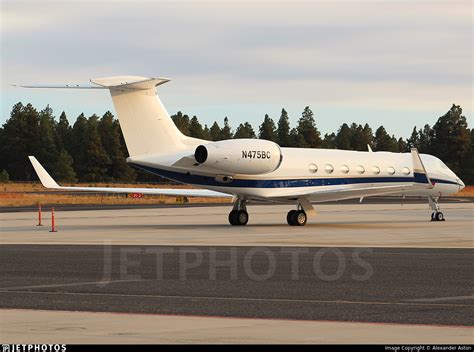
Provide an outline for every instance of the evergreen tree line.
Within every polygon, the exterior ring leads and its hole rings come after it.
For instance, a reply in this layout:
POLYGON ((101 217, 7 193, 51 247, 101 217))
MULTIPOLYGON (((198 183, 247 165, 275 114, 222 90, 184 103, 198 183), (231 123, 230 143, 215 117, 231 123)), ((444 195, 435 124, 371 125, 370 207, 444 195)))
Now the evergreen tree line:
MULTIPOLYGON (((71 126, 64 111, 57 121, 49 105, 40 112, 30 104, 17 103, 12 109, 10 117, 0 129, 0 179, 23 180, 36 180, 36 176, 28 160, 27 155, 34 155, 56 179, 65 182, 154 182, 161 178, 131 168, 125 160, 128 155, 119 123, 108 110, 101 118, 95 114, 86 118, 83 113, 77 117, 75 123, 71 126)), ((322 136, 316 125, 314 114, 309 107, 305 108, 295 127, 290 126, 288 113, 283 108, 276 123, 267 113, 256 131, 249 122, 239 124, 234 132, 225 116, 222 127, 216 121, 209 127, 201 124, 196 116, 191 117, 181 112, 171 116, 174 122, 181 132, 192 137, 215 141, 242 138, 259 138, 273 141, 284 147, 324 148, 333 149, 367 151, 368 145, 375 151, 407 152, 414 146, 422 153, 433 154, 441 159, 467 183, 474 183, 474 165, 473 154, 474 130, 469 128, 460 106, 453 104, 450 110, 438 119, 433 126, 426 125, 422 128, 414 127, 411 135, 408 139, 398 138, 388 133, 382 125, 374 131, 368 124, 363 125, 355 123, 349 125, 345 123, 335 132, 322 136)))

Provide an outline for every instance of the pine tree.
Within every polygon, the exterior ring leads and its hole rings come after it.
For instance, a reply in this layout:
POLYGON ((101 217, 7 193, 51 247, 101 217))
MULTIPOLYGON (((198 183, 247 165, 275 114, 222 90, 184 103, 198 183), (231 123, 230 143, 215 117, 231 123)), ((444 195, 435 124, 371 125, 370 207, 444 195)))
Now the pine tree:
POLYGON ((13 106, 9 119, 4 124, 2 130, 0 144, 0 159, 2 168, 6 169, 9 175, 12 180, 36 180, 37 176, 34 172, 28 159, 28 155, 35 155, 40 148, 40 140, 39 115, 36 109, 30 104, 25 105, 18 103, 13 106))
POLYGON ((408 146, 404 139, 401 137, 400 137, 397 142, 398 150, 401 154, 402 153, 410 151, 408 146))
POLYGON ((277 137, 277 142, 280 146, 284 147, 288 147, 292 146, 292 142, 290 136, 290 129, 289 118, 287 113, 285 109, 282 109, 280 118, 278 122, 277 131, 276 133, 277 137))
POLYGON ((373 147, 374 142, 374 138, 372 128, 366 123, 363 128, 362 134, 361 147, 364 148, 360 150, 367 150, 368 148, 368 146, 373 147))
POLYGON ((204 127, 202 137, 202 139, 207 140, 212 140, 209 128, 208 129, 207 123, 204 127))
POLYGON ((192 137, 202 139, 204 138, 204 131, 202 126, 199 122, 197 117, 195 116, 194 115, 190 121, 189 130, 189 136, 192 137))
POLYGON ((89 117, 87 124, 88 136, 86 147, 86 157, 85 172, 83 176, 83 181, 100 182, 107 180, 107 171, 111 162, 102 144, 98 128, 98 118, 95 114, 89 117))
POLYGON ((465 158, 462 163, 463 166, 462 171, 458 176, 463 180, 465 184, 470 184, 470 185, 474 184, 474 129, 470 129, 470 147, 468 151, 465 156, 465 158))
POLYGON ((51 109, 49 105, 39 112, 39 147, 35 154, 37 158, 47 170, 51 170, 53 177, 57 177, 55 166, 57 165, 57 161, 61 144, 58 149, 57 143, 59 138, 55 138, 56 128, 52 109, 51 109))
POLYGON ((88 143, 88 122, 86 118, 82 112, 77 118, 73 126, 70 134, 71 138, 70 143, 70 149, 69 153, 73 158, 73 167, 76 173, 79 180, 82 181, 84 180, 84 176, 86 172, 87 155, 86 150, 88 143))
POLYGON ((61 148, 65 148, 68 152, 70 152, 70 148, 71 134, 72 128, 70 125, 66 115, 64 111, 63 111, 59 117, 59 121, 56 125, 56 132, 59 137, 60 141, 60 145, 58 142, 58 146, 61 148))
POLYGON ((232 139, 233 135, 227 117, 225 117, 224 120, 224 126, 221 130, 219 136, 219 140, 225 140, 232 139))
POLYGON ((308 105, 304 110, 301 117, 298 122, 297 131, 299 135, 301 135, 304 140, 306 145, 311 148, 316 148, 320 147, 322 142, 321 140, 319 131, 317 130, 313 113, 308 105))
POLYGON ((190 120, 188 115, 184 114, 180 111, 179 110, 176 114, 171 116, 172 119, 175 124, 180 131, 185 135, 189 136, 190 132, 189 133, 190 124, 190 120))
POLYGON ((209 131, 210 136, 212 141, 218 141, 220 137, 221 133, 221 129, 217 122, 215 121, 211 127, 209 131))
POLYGON ((246 122, 243 124, 241 123, 236 130, 236 131, 233 137, 234 139, 247 138, 256 138, 255 132, 250 124, 251 123, 246 122))
POLYGON ((71 183, 77 182, 76 174, 73 168, 73 160, 69 153, 63 148, 58 155, 56 165, 54 166, 56 178, 60 181, 71 183))
POLYGON ((376 151, 384 151, 397 152, 398 150, 397 140, 394 141, 392 137, 388 134, 383 126, 380 126, 376 131, 374 141, 374 146, 376 151))
POLYGON ((340 128, 335 138, 335 144, 337 149, 344 150, 350 150, 351 148, 351 130, 348 125, 345 122, 340 128))
POLYGON ((98 123, 98 129, 102 144, 111 162, 109 165, 107 172, 107 178, 111 180, 127 182, 131 182, 135 180, 136 174, 134 170, 126 163, 126 156, 124 155, 120 140, 120 134, 118 121, 114 120, 113 114, 108 110, 102 117, 98 123))
POLYGON ((277 140, 277 134, 276 127, 274 121, 267 115, 269 114, 265 114, 264 120, 260 126, 259 129, 259 137, 257 138, 276 142, 277 140))
POLYGON ((420 129, 418 133, 419 137, 419 149, 418 149, 420 153, 427 153, 427 154, 431 153, 433 149, 432 146, 433 139, 434 135, 434 132, 432 128, 427 124, 426 124, 423 129, 420 129))
POLYGON ((327 134, 327 132, 324 136, 321 147, 325 149, 335 149, 336 147, 336 135, 335 133, 327 134))
MULTIPOLYGON (((360 151, 367 151, 368 147, 366 146, 371 143, 371 130, 370 132, 370 136, 366 134, 367 132, 361 124, 352 123, 350 127, 350 149, 360 151)), ((370 129, 367 124, 365 125, 370 129)))
POLYGON ((420 137, 417 129, 416 126, 414 126, 411 136, 407 139, 406 143, 408 148, 417 148, 419 152, 420 150, 420 137))
POLYGON ((298 132, 297 128, 292 128, 289 135, 289 147, 305 148, 309 148, 309 146, 306 141, 303 135, 299 133, 298 132))
POLYGON ((463 162, 466 158, 467 153, 469 152, 471 147, 470 132, 468 128, 466 118, 462 114, 462 109, 460 106, 453 104, 450 110, 444 115, 440 117, 433 127, 433 135, 431 144, 432 152, 447 164, 450 169, 457 174, 462 174, 463 162))

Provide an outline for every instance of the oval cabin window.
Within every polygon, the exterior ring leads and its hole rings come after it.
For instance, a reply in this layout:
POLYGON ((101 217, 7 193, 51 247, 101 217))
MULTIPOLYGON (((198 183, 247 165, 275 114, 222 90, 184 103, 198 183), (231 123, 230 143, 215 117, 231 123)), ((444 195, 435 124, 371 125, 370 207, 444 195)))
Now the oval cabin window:
POLYGON ((325 169, 326 173, 330 173, 329 174, 333 172, 334 171, 334 167, 330 164, 326 164, 325 169))
POLYGON ((411 171, 409 168, 405 167, 402 169, 402 173, 405 175, 409 175, 411 171))
POLYGON ((363 174, 365 172, 365 168, 362 166, 361 165, 357 166, 357 169, 356 169, 359 174, 363 174))
POLYGON ((395 169, 392 167, 388 167, 387 169, 387 173, 390 175, 394 175, 395 173, 395 169))
POLYGON ((341 167, 341 171, 343 174, 347 174, 349 171, 349 167, 346 165, 342 165, 341 167))
POLYGON ((380 174, 380 168, 377 166, 373 166, 372 168, 372 172, 375 174, 380 174))
POLYGON ((312 163, 313 164, 309 164, 308 169, 311 173, 315 173, 319 170, 318 169, 317 165, 312 163))

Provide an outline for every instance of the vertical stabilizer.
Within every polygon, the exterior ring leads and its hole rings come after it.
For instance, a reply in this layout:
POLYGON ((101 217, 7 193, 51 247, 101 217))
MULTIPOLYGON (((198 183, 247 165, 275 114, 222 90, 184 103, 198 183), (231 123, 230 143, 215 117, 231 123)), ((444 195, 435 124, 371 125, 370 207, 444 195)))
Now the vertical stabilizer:
POLYGON ((91 79, 91 82, 102 87, 109 89, 130 156, 136 156, 146 154, 172 153, 185 149, 188 144, 190 139, 182 134, 175 125, 156 93, 156 86, 163 84, 169 81, 168 79, 158 78, 149 78, 133 76, 106 77, 105 78, 91 79))

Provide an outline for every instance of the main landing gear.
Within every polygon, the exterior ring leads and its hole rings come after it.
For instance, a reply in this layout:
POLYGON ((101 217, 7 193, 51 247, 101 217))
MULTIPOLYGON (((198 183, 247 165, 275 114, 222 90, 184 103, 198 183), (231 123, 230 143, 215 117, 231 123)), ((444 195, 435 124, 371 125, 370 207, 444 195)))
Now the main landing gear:
POLYGON ((234 203, 233 210, 229 213, 228 220, 229 218, 229 223, 234 226, 242 226, 247 224, 249 217, 248 213, 246 209, 246 200, 244 199, 237 199, 234 203))
POLYGON ((307 215, 304 210, 300 209, 296 209, 298 210, 290 210, 287 215, 287 219, 288 225, 293 226, 303 226, 306 224, 307 220, 307 215))
POLYGON ((297 198, 297 210, 290 210, 287 215, 287 221, 290 226, 305 226, 308 218, 308 216, 315 216, 316 214, 315 210, 311 203, 305 198, 297 198))
POLYGON ((445 221, 444 215, 440 210, 440 208, 438 203, 439 199, 439 197, 428 197, 430 208, 434 211, 431 215, 431 221, 445 221))
MULTIPOLYGON (((314 209, 311 203, 307 199, 303 198, 297 198, 297 210, 290 210, 287 215, 287 221, 290 226, 303 226, 307 224, 308 215, 313 216, 316 214, 314 209)), ((247 202, 245 199, 237 198, 234 203, 233 208, 228 217, 230 224, 234 226, 242 226, 248 224, 249 216, 246 207, 247 202)))

